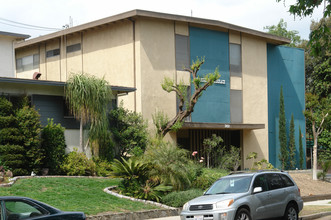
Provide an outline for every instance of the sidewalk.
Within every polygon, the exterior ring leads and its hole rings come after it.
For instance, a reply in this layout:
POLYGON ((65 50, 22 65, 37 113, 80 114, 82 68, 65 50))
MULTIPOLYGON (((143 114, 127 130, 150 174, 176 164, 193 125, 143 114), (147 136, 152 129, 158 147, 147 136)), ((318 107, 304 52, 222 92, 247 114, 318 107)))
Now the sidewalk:
MULTIPOLYGON (((317 200, 319 201, 305 202, 304 201, 304 206, 307 205, 327 205, 331 206, 331 204, 328 202, 331 202, 331 200, 317 200)), ((149 220, 180 220, 180 217, 178 216, 172 216, 170 217, 157 218, 151 219, 149 220)), ((303 215, 303 219, 312 219, 316 219, 320 216, 316 216, 315 218, 314 217, 313 215, 308 218, 304 216, 303 215)), ((329 219, 331 217, 329 216, 327 217, 325 217, 325 219, 329 219)))

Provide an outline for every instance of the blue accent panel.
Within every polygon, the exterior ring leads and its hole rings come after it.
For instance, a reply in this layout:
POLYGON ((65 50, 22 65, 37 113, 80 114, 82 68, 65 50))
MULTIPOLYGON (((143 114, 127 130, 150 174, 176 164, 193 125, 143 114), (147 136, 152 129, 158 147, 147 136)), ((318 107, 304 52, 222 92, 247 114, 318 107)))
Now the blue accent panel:
POLYGON ((269 45, 267 47, 268 94, 268 118, 269 140, 269 162, 273 164, 275 167, 280 168, 281 164, 279 160, 280 147, 279 140, 279 110, 280 92, 281 86, 283 87, 287 132, 289 137, 289 129, 292 113, 294 117, 295 129, 296 159, 296 167, 299 167, 299 125, 303 136, 302 139, 304 155, 304 168, 306 167, 305 158, 306 149, 305 124, 305 119, 303 113, 305 109, 305 81, 304 58, 304 51, 300 49, 281 46, 269 45))
MULTIPOLYGON (((214 72, 217 66, 221 75, 220 80, 225 80, 225 85, 221 84, 215 84, 207 89, 199 99, 194 109, 192 116, 192 122, 224 123, 230 123, 230 91, 229 58, 229 38, 228 33, 224 32, 210 30, 193 27, 190 27, 190 57, 191 61, 195 61, 197 57, 205 57, 205 62, 198 73, 202 77, 206 74, 214 72)), ((193 91, 193 84, 192 86, 192 93, 193 91)))

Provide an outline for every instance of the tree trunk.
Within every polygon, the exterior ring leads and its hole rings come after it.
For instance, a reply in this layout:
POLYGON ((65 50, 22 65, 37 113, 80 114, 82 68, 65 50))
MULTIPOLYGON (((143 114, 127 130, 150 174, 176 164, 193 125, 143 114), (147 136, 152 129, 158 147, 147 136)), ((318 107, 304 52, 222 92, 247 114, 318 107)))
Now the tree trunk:
POLYGON ((313 151, 313 180, 317 180, 317 154, 318 134, 315 129, 315 122, 312 123, 313 135, 314 142, 313 151))
POLYGON ((82 152, 85 152, 83 142, 83 122, 81 118, 80 120, 80 147, 82 150, 82 152))
POLYGON ((313 180, 318 180, 317 175, 317 138, 314 137, 313 155, 313 180))

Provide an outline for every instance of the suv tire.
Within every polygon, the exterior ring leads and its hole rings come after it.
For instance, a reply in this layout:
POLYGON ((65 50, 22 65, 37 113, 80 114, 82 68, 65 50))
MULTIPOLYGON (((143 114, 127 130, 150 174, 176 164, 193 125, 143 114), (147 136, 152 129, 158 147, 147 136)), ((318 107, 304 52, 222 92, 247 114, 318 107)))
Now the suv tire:
POLYGON ((251 220, 251 218, 250 214, 248 210, 244 208, 240 208, 235 217, 235 220, 251 220))
POLYGON ((287 205, 286 210, 284 216, 284 220, 298 220, 298 211, 296 206, 292 203, 291 203, 287 205))

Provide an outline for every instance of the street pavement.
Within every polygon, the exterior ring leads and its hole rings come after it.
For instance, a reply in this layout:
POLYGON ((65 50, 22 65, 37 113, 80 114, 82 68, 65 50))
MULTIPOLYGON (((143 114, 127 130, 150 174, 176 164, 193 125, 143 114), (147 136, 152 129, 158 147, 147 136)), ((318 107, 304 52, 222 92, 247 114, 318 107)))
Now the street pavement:
MULTIPOLYGON (((331 202, 331 200, 317 200, 319 201, 305 202, 304 205, 330 205, 331 207, 331 204, 328 202, 331 202)), ((151 219, 149 220, 180 220, 180 217, 178 216, 170 216, 172 217, 167 217, 151 219)), ((330 220, 331 218, 331 216, 326 216, 324 217, 318 218, 315 220, 330 220)))

